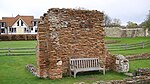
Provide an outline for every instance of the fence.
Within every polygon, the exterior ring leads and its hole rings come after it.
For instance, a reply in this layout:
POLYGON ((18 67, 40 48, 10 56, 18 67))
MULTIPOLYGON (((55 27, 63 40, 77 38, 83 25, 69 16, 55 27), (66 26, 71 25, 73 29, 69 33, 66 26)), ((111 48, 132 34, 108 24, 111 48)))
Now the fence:
POLYGON ((146 41, 144 42, 132 44, 107 44, 106 47, 109 51, 113 51, 124 50, 131 50, 135 49, 144 48, 150 46, 150 41, 146 41))
POLYGON ((17 56, 30 55, 35 55, 35 48, 0 48, 0 56, 17 56))
MULTIPOLYGON (((35 53, 36 49, 34 48, 0 48, 0 56, 17 56, 21 55, 19 56, 28 55, 35 55, 35 53)), ((107 44, 106 47, 109 51, 113 51, 124 50, 131 50, 135 49, 144 48, 150 46, 150 41, 146 41, 146 42, 137 43, 133 44, 107 44)))

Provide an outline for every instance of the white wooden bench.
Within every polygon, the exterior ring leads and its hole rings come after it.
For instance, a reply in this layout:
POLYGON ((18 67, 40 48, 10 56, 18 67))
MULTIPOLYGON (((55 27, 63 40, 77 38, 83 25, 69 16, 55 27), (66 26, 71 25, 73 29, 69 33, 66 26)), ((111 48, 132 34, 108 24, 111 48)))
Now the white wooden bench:
POLYGON ((104 75, 105 75, 105 66, 102 66, 101 63, 102 61, 99 60, 99 58, 70 58, 69 62, 70 60, 70 77, 72 75, 71 72, 74 72, 74 78, 76 78, 76 74, 79 72, 90 71, 100 70, 98 71, 102 70, 104 75))

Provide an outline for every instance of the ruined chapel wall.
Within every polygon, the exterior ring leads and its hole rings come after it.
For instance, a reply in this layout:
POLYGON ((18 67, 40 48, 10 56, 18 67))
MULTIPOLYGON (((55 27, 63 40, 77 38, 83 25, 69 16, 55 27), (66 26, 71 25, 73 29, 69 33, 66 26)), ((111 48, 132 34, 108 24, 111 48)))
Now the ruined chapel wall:
POLYGON ((70 56, 76 58, 81 57, 99 57, 105 63, 106 55, 105 56, 106 51, 104 45, 104 31, 102 26, 103 18, 103 13, 100 12, 95 10, 90 11, 88 10, 65 9, 61 9, 53 8, 48 10, 46 14, 42 17, 42 21, 38 28, 39 28, 38 35, 38 45, 39 50, 37 52, 37 59, 39 60, 38 64, 39 70, 39 74, 41 74, 41 76, 48 76, 51 78, 56 75, 59 75, 59 73, 67 74, 69 69, 69 64, 68 64, 70 56), (60 61, 62 61, 62 65, 56 64, 60 61))

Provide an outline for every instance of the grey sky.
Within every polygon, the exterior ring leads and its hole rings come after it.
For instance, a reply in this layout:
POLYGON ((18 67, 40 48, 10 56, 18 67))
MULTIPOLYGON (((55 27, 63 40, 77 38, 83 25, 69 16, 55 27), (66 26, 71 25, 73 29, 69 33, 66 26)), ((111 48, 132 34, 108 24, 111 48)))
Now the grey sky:
POLYGON ((137 23, 141 23, 145 19, 147 14, 149 13, 150 7, 150 0, 0 0, 0 20, 2 16, 3 17, 9 17, 19 15, 17 14, 24 15, 32 15, 38 18, 50 8, 75 8, 82 7, 88 9, 97 10, 105 12, 107 14, 112 18, 117 18, 121 20, 122 24, 124 24, 129 21, 132 21, 137 23))

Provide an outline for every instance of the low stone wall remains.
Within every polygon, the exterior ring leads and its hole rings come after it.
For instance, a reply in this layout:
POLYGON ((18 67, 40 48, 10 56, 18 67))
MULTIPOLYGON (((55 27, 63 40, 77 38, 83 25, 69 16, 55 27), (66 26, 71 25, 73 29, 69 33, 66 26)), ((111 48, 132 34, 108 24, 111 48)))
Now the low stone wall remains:
MULTIPOLYGON (((138 37, 145 36, 145 32, 144 28, 128 28, 124 29, 120 27, 106 27, 104 28, 105 32, 105 36, 110 37, 138 37)), ((150 33, 149 34, 150 36, 150 33)))
POLYGON ((25 68, 34 75, 34 76, 39 77, 37 73, 37 68, 32 64, 28 64, 28 66, 27 64, 25 68))
POLYGON ((134 71, 133 76, 150 76, 150 68, 138 68, 138 69, 134 71))
POLYGON ((132 55, 127 56, 125 57, 129 60, 133 60, 144 59, 149 59, 150 57, 150 53, 143 53, 145 54, 132 55))
POLYGON ((104 28, 105 34, 105 36, 108 37, 121 37, 122 33, 121 29, 118 27, 110 27, 112 28, 108 27, 106 27, 104 28))
MULTIPOLYGON (((150 84, 150 76, 137 76, 135 77, 129 78, 122 80, 113 80, 106 82, 102 81, 98 81, 91 84, 150 84)), ((87 83, 83 83, 81 84, 85 84, 87 83)))

